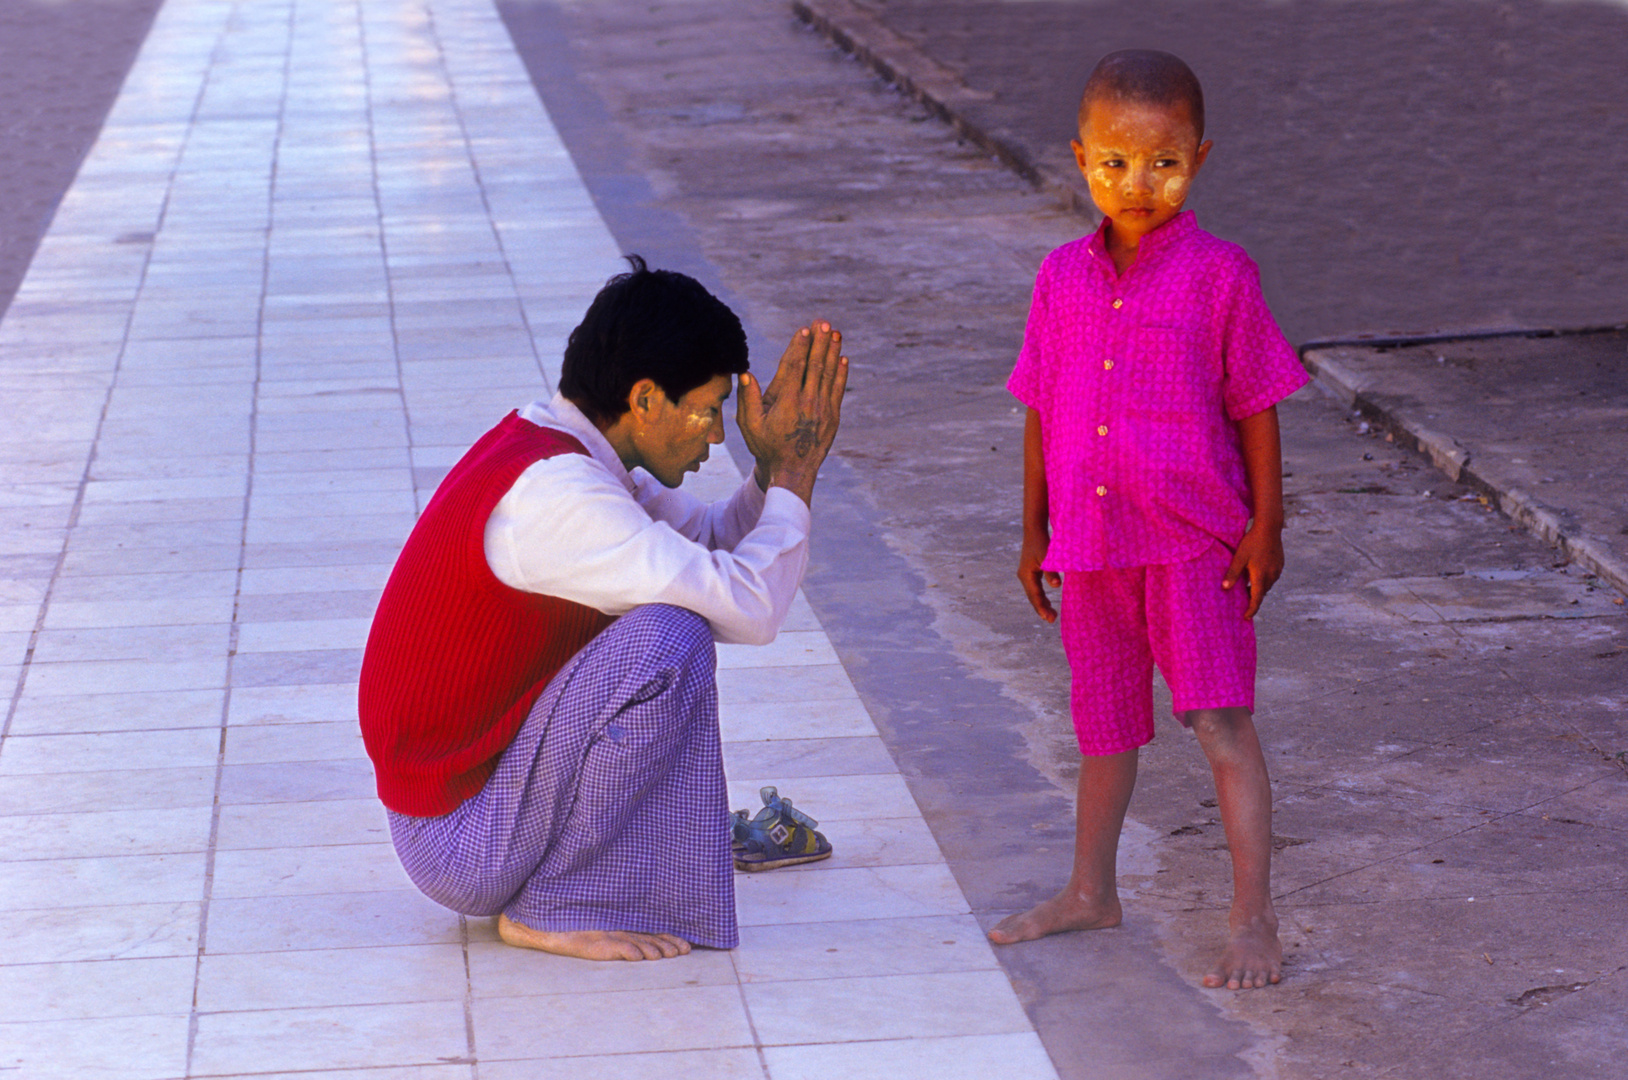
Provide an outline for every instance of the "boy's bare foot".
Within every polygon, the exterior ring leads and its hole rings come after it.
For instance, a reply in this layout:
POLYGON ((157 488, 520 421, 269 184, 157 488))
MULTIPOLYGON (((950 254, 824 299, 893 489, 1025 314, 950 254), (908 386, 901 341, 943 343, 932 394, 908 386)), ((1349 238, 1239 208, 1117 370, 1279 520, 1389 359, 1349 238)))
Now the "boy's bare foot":
POLYGON ((1253 921, 1232 930, 1228 943, 1218 963, 1202 980, 1204 986, 1209 988, 1248 989, 1261 988, 1281 981, 1282 949, 1275 927, 1260 921, 1253 921))
POLYGON ((499 916, 497 928, 500 939, 510 946, 534 949, 558 955, 601 961, 621 960, 626 961, 653 960, 673 957, 689 953, 692 947, 690 943, 673 935, 594 930, 553 932, 537 930, 510 920, 506 914, 499 916))
POLYGON ((1104 929, 1119 925, 1122 920, 1122 908, 1116 895, 1105 900, 1089 900, 1066 889, 1055 896, 1024 912, 1007 917, 989 931, 988 936, 993 943, 1002 945, 1031 940, 1064 931, 1104 929))

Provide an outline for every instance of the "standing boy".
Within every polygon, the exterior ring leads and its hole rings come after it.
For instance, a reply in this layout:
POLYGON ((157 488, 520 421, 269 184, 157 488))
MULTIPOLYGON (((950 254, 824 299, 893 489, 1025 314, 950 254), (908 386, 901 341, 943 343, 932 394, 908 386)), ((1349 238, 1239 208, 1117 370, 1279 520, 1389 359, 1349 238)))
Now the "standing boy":
POLYGON ((1271 799, 1269 778, 1252 720, 1255 660, 1252 618, 1283 568, 1280 446, 1275 404, 1308 380, 1263 302, 1255 266, 1241 249, 1203 232, 1181 207, 1209 151, 1200 84, 1185 63, 1168 53, 1133 49, 1108 55, 1093 70, 1082 97, 1075 156, 1104 220, 1096 233, 1052 252, 1039 271, 1023 348, 1008 386, 1028 408, 1025 437, 1024 533, 1018 573, 1031 604, 1047 623, 1058 619, 1044 586, 1062 587, 1061 631, 1072 674, 1071 711, 1082 754, 1073 873, 1059 894, 996 925, 989 937, 1002 945, 1064 931, 1112 927, 1122 920, 1114 867, 1118 840, 1136 776, 1139 747, 1154 737, 1150 679, 1156 662, 1171 688, 1174 713, 1196 736, 1212 767, 1235 878, 1228 944, 1203 984, 1253 989, 1280 981, 1282 953, 1270 891, 1271 799))

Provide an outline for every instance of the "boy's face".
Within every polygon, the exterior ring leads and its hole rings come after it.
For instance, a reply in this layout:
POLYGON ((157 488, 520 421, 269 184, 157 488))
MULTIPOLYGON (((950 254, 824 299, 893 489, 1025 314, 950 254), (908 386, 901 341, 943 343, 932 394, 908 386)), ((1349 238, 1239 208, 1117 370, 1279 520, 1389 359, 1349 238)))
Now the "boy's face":
POLYGON ((1200 140, 1186 105, 1166 106, 1101 97, 1090 104, 1073 149, 1096 206, 1112 223, 1113 240, 1134 248, 1141 238, 1178 215, 1212 143, 1200 140))

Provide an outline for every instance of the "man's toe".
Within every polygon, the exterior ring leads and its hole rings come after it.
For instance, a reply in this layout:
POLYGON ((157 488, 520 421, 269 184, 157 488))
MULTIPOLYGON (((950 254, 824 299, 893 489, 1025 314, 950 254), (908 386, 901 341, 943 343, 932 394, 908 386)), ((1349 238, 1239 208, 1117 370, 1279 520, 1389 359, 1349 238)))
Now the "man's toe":
POLYGON ((615 932, 612 936, 617 945, 621 959, 632 961, 655 959, 660 957, 659 949, 642 935, 625 932, 615 932))

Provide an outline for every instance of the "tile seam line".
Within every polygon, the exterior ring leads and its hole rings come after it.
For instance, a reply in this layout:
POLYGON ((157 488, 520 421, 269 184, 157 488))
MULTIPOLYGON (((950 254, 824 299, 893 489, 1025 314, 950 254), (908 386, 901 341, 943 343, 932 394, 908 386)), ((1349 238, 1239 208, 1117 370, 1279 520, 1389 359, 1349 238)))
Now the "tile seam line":
MULTIPOLYGON (((392 358, 396 376, 396 397, 400 404, 406 446, 409 489, 412 493, 415 520, 421 509, 418 486, 415 474, 416 460, 412 411, 406 390, 399 338, 398 312, 388 230, 381 193, 379 156, 375 123, 374 92, 365 0, 357 0, 354 4, 366 120, 369 172, 369 187, 378 228, 378 241, 390 330, 392 358)), ((436 32, 431 18, 431 33, 436 32)))
MULTIPOLYGON (((766 1056, 766 1048, 746 993, 746 980, 741 976, 739 952, 740 948, 738 943, 735 948, 728 950, 730 969, 734 979, 736 993, 751 1036, 752 1048, 763 1076, 767 1078, 772 1076, 766 1056)), ((730 883, 733 889, 733 875, 730 883)))
MULTIPOLYGON (((117 354, 99 413, 64 531, 64 536, 38 609, 4 719, 0 724, 0 758, 8 744, 14 719, 22 698, 46 617, 64 567, 69 546, 83 507, 89 479, 97 460, 98 447, 129 343, 137 304, 153 259, 154 243, 148 243, 119 342, 117 354)), ((192 128, 203 99, 203 87, 199 88, 189 114, 188 133, 174 153, 153 234, 161 231, 168 213, 170 198, 192 128)), ((101 133, 82 158, 74 180, 76 186, 79 172, 94 154, 101 139, 101 133)), ((52 228, 48 225, 36 249, 50 237, 52 228)), ((18 291, 27 280, 26 273, 18 291)), ((140 62, 139 54, 132 66, 140 62)))
MULTIPOLYGON (((395 279, 391 264, 389 237, 380 185, 380 171, 374 112, 374 92, 365 0, 357 0, 355 6, 367 122, 371 191, 379 226, 379 245, 383 266, 394 362, 408 456, 408 475, 413 495, 415 518, 422 512, 416 470, 415 440, 411 404, 408 397, 400 344, 395 279)), ((423 0, 427 35, 434 44, 438 67, 448 89, 463 145, 481 195, 482 205, 490 222, 491 212, 450 69, 433 0, 423 0)), ((460 953, 464 971, 464 986, 460 1001, 465 1039, 465 1055, 472 1080, 479 1079, 479 1060, 474 1009, 475 996, 470 955, 470 929, 467 915, 458 913, 460 953)), ((496 237, 512 289, 515 282, 506 252, 496 237)), ((525 323, 533 358, 540 370, 529 322, 525 323)), ((516 303, 525 321, 524 305, 516 303)), ((494 237, 498 232, 493 222, 494 237)))
MULTIPOLYGON (((545 390, 552 390, 551 381, 538 349, 536 338, 503 234, 497 223, 489 197, 480 162, 469 134, 464 105, 459 94, 459 85, 447 60, 446 50, 434 9, 435 0, 426 0, 425 9, 436 44, 438 63, 449 90, 454 113, 458 120, 458 129, 493 238, 502 257, 504 270, 514 294, 516 308, 525 331, 529 350, 545 390)), ((504 27, 502 32, 510 52, 514 54, 514 44, 504 27)), ((595 210, 601 224, 609 232, 609 226, 595 210)), ((539 109, 547 116, 546 106, 538 99, 539 109)))
MULTIPOLYGON (((897 972, 863 975, 840 975, 738 980, 737 986, 776 990, 812 983, 836 983, 871 982, 880 979, 923 979, 945 976, 1001 974, 999 965, 914 972, 897 972)), ((457 1000, 450 994, 442 997, 431 996, 331 1002, 315 1004, 262 1005, 250 1003, 241 1007, 201 1010, 200 1015, 215 1016, 320 1010, 373 1008, 382 1005, 442 1004, 457 1000)), ((482 994, 479 1000, 498 1001, 553 998, 580 999, 612 994, 632 995, 660 991, 687 991, 697 986, 716 989, 726 987, 729 983, 721 982, 599 990, 557 990, 535 993, 482 994)), ((369 949, 434 948, 435 944, 420 943, 413 945, 380 945, 251 951, 219 954, 225 956, 282 956, 315 953, 354 952, 369 949)), ((171 957, 156 956, 134 958, 116 957, 71 961, 28 961, 7 967, 38 967, 71 963, 112 963, 171 959, 171 957)), ((762 1041, 753 1025, 754 1041, 758 1047, 779 1045, 762 1041)), ((33 1023, 27 1020, 0 1023, 33 1023)), ((838 1041, 887 1041, 883 1040, 833 1040, 838 1041)), ((149 1015, 145 1014, 109 1014, 114 1015, 149 1015)), ((602 1056, 597 1054, 575 1056, 602 1056)))
MULTIPOLYGON (((263 339, 271 257, 271 236, 277 179, 278 157, 284 132, 292 57, 296 0, 288 0, 284 29, 284 48, 276 130, 272 139, 270 167, 265 202, 265 229, 262 237, 260 290, 256 311, 253 390, 248 418, 248 442, 237 563, 233 583, 233 601, 227 651, 207 843, 194 958, 193 991, 189 1005, 183 1076, 192 1077, 201 1012, 198 1008, 203 960, 207 953, 209 921, 214 892, 214 876, 221 815, 221 802, 235 663, 240 632, 239 617, 253 492, 263 352, 263 339)), ((232 26, 245 3, 241 0, 230 5, 219 27, 188 129, 188 139, 197 122, 199 110, 232 26)))

